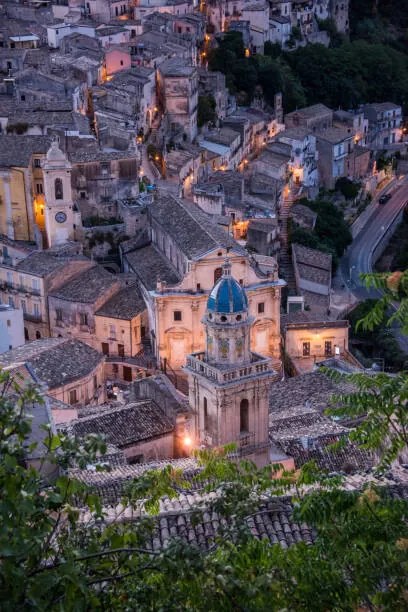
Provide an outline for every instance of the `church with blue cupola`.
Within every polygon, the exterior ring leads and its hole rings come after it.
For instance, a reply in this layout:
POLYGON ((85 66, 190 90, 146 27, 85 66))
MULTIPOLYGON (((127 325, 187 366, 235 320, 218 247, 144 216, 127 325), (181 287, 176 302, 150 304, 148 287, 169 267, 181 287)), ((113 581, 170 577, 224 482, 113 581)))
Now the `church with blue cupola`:
POLYGON ((206 350, 188 356, 186 366, 189 382, 189 400, 195 415, 195 441, 197 446, 218 447, 230 443, 235 443, 237 456, 251 459, 259 466, 267 465, 270 461, 270 448, 268 432, 269 398, 269 389, 272 381, 279 379, 279 375, 272 367, 271 359, 251 351, 250 344, 251 327, 253 320, 249 313, 247 296, 244 289, 231 275, 231 265, 227 258, 222 269, 222 275, 215 284, 209 296, 203 321, 206 335, 206 350))

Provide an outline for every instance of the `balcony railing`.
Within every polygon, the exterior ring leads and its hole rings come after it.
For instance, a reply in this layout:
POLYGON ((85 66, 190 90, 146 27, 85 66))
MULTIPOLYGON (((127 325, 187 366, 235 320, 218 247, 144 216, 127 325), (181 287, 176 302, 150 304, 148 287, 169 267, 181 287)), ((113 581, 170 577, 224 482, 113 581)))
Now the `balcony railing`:
POLYGON ((2 289, 18 292, 26 294, 41 296, 41 292, 39 288, 35 288, 19 283, 15 283, 7 281, 1 281, 0 285, 2 289))
POLYGON ((25 312, 24 315, 24 319, 28 321, 37 323, 42 322, 42 316, 39 314, 33 314, 25 312))
POLYGON ((220 384, 225 384, 231 381, 257 374, 268 373, 274 374, 271 365, 271 359, 252 353, 252 359, 250 363, 240 365, 215 367, 209 364, 205 360, 205 352, 199 352, 187 357, 186 369, 195 372, 220 384))

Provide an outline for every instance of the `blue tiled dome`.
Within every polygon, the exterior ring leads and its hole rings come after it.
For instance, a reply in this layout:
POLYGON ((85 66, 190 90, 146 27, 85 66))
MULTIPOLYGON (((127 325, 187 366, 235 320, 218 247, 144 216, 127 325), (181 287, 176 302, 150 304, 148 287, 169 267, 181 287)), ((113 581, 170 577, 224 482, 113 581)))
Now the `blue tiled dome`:
POLYGON ((236 280, 230 276, 223 275, 217 282, 210 293, 207 303, 207 309, 208 311, 228 314, 242 312, 248 309, 248 304, 247 297, 244 290, 236 280))

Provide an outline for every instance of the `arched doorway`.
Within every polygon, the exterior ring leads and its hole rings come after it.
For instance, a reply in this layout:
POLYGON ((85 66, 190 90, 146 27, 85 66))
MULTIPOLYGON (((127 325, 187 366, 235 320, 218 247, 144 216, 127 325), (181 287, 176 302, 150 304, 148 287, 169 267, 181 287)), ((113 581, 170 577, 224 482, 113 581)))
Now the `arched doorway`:
POLYGON ((26 341, 29 341, 29 335, 28 330, 25 326, 24 329, 24 336, 26 341))
POLYGON ((36 339, 41 339, 41 334, 37 329, 35 336, 36 334, 36 339))

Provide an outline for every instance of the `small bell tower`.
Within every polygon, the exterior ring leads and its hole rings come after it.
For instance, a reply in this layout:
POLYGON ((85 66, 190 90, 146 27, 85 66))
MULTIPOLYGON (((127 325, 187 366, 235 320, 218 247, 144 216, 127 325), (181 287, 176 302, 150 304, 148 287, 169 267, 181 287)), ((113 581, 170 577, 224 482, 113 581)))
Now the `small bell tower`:
POLYGON ((43 172, 45 203, 44 209, 46 238, 48 247, 58 246, 74 239, 74 219, 72 195, 71 182, 71 171, 72 167, 66 156, 58 145, 58 140, 54 139, 43 163, 43 172))
POLYGON ((206 348, 205 352, 188 355, 185 369, 189 379, 189 402, 195 413, 195 444, 214 447, 233 442, 237 445, 237 456, 251 458, 260 468, 270 462, 268 422, 269 418, 269 388, 272 381, 279 379, 279 374, 272 369, 270 359, 250 351, 250 331, 252 319, 249 315, 247 297, 243 288, 231 275, 231 265, 226 259, 222 275, 213 288, 208 298, 206 312, 203 319, 206 331, 206 348))

